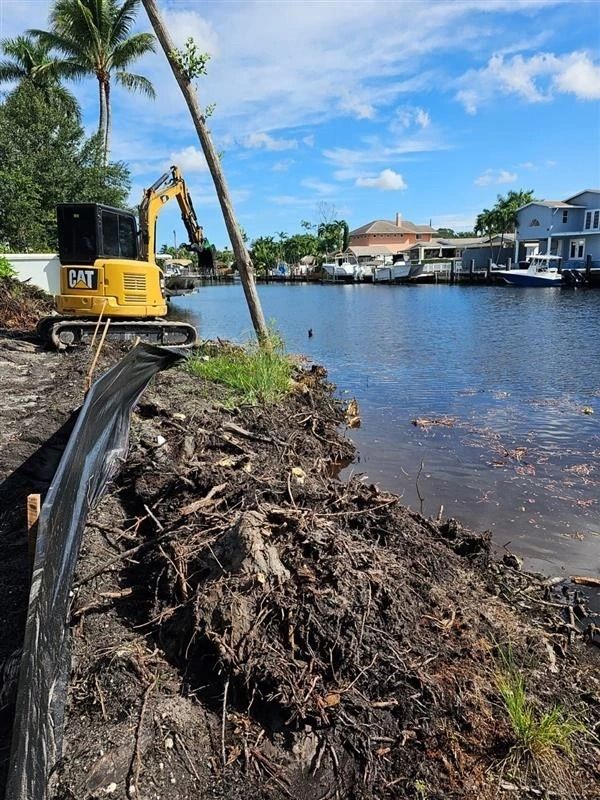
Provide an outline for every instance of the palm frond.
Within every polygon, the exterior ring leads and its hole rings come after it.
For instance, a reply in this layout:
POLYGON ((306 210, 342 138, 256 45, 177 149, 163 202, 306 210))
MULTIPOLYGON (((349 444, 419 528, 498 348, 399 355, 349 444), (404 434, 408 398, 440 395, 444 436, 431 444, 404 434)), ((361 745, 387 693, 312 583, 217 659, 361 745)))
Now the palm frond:
POLYGON ((92 52, 97 56, 100 40, 98 29, 94 23, 95 15, 95 0, 56 0, 50 15, 50 31, 35 31, 39 36, 49 42, 52 37, 56 40, 55 47, 67 55, 86 54, 88 59, 92 60, 92 52))
POLYGON ((110 57, 110 65, 119 68, 124 68, 142 56, 155 50, 155 39, 153 34, 149 33, 140 33, 132 36, 116 45, 113 50, 110 57))
POLYGON ((13 62, 2 60, 4 61, 0 61, 0 83, 24 79, 28 75, 23 69, 13 62))
POLYGON ((154 100, 156 96, 154 88, 150 80, 143 76, 120 71, 116 73, 116 78, 117 82, 126 88, 131 91, 136 91, 149 97, 154 100))
POLYGON ((56 50, 69 57, 79 59, 87 58, 87 50, 84 44, 71 36, 53 31, 46 31, 38 29, 31 29, 26 32, 35 38, 49 49, 56 50))
POLYGON ((126 0, 117 13, 112 23, 112 27, 110 43, 113 47, 126 39, 134 23, 139 6, 141 0, 126 0))

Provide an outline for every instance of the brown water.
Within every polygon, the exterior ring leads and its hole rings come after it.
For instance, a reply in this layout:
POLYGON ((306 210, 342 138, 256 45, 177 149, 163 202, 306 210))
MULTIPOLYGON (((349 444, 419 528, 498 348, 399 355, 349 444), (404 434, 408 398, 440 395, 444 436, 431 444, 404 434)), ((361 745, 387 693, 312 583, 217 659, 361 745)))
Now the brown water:
MULTIPOLYGON (((510 287, 271 285, 259 288, 267 319, 274 319, 290 350, 300 352, 325 365, 343 397, 356 397, 361 408, 362 428, 350 432, 359 449, 359 458, 349 470, 404 496, 405 503, 434 516, 441 509, 474 528, 490 528, 498 546, 510 542, 510 549, 525 557, 527 567, 549 574, 600 574, 600 292, 553 289, 516 289, 510 287), (444 419, 448 424, 417 427, 411 423, 415 418, 444 419)), ((251 328, 241 285, 202 287, 197 295, 173 300, 173 313, 193 319, 203 337, 250 338, 251 328)))

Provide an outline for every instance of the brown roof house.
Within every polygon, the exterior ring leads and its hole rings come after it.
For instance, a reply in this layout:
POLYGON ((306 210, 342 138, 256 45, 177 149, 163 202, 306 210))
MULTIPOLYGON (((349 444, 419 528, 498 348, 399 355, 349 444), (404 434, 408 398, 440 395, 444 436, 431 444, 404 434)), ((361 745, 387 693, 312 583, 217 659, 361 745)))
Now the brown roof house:
POLYGON ((417 242, 431 241, 436 232, 430 225, 418 225, 407 220, 403 220, 401 214, 397 213, 395 222, 384 220, 375 220, 351 231, 349 235, 349 249, 362 255, 396 254, 408 251, 417 242))

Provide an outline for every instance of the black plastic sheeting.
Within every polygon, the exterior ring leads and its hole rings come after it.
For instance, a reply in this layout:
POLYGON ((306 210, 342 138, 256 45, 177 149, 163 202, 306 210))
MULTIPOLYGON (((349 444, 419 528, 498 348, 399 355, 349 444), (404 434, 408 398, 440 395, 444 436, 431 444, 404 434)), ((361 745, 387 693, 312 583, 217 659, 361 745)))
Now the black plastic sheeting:
POLYGON ((39 519, 36 550, 16 705, 9 773, 5 800, 46 800, 49 776, 61 752, 62 729, 70 660, 68 619, 72 581, 88 512, 100 498, 108 482, 117 472, 127 450, 131 410, 154 374, 185 357, 177 351, 139 344, 93 385, 88 393, 47 494, 39 519))

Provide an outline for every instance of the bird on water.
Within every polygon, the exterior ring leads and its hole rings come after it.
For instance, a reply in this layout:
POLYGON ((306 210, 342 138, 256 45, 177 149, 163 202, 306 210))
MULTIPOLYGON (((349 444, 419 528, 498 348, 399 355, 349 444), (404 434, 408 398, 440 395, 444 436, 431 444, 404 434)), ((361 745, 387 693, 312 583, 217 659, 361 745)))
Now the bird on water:
POLYGON ((311 338, 313 337, 313 330, 314 329, 310 328, 308 330, 308 337, 311 338))

